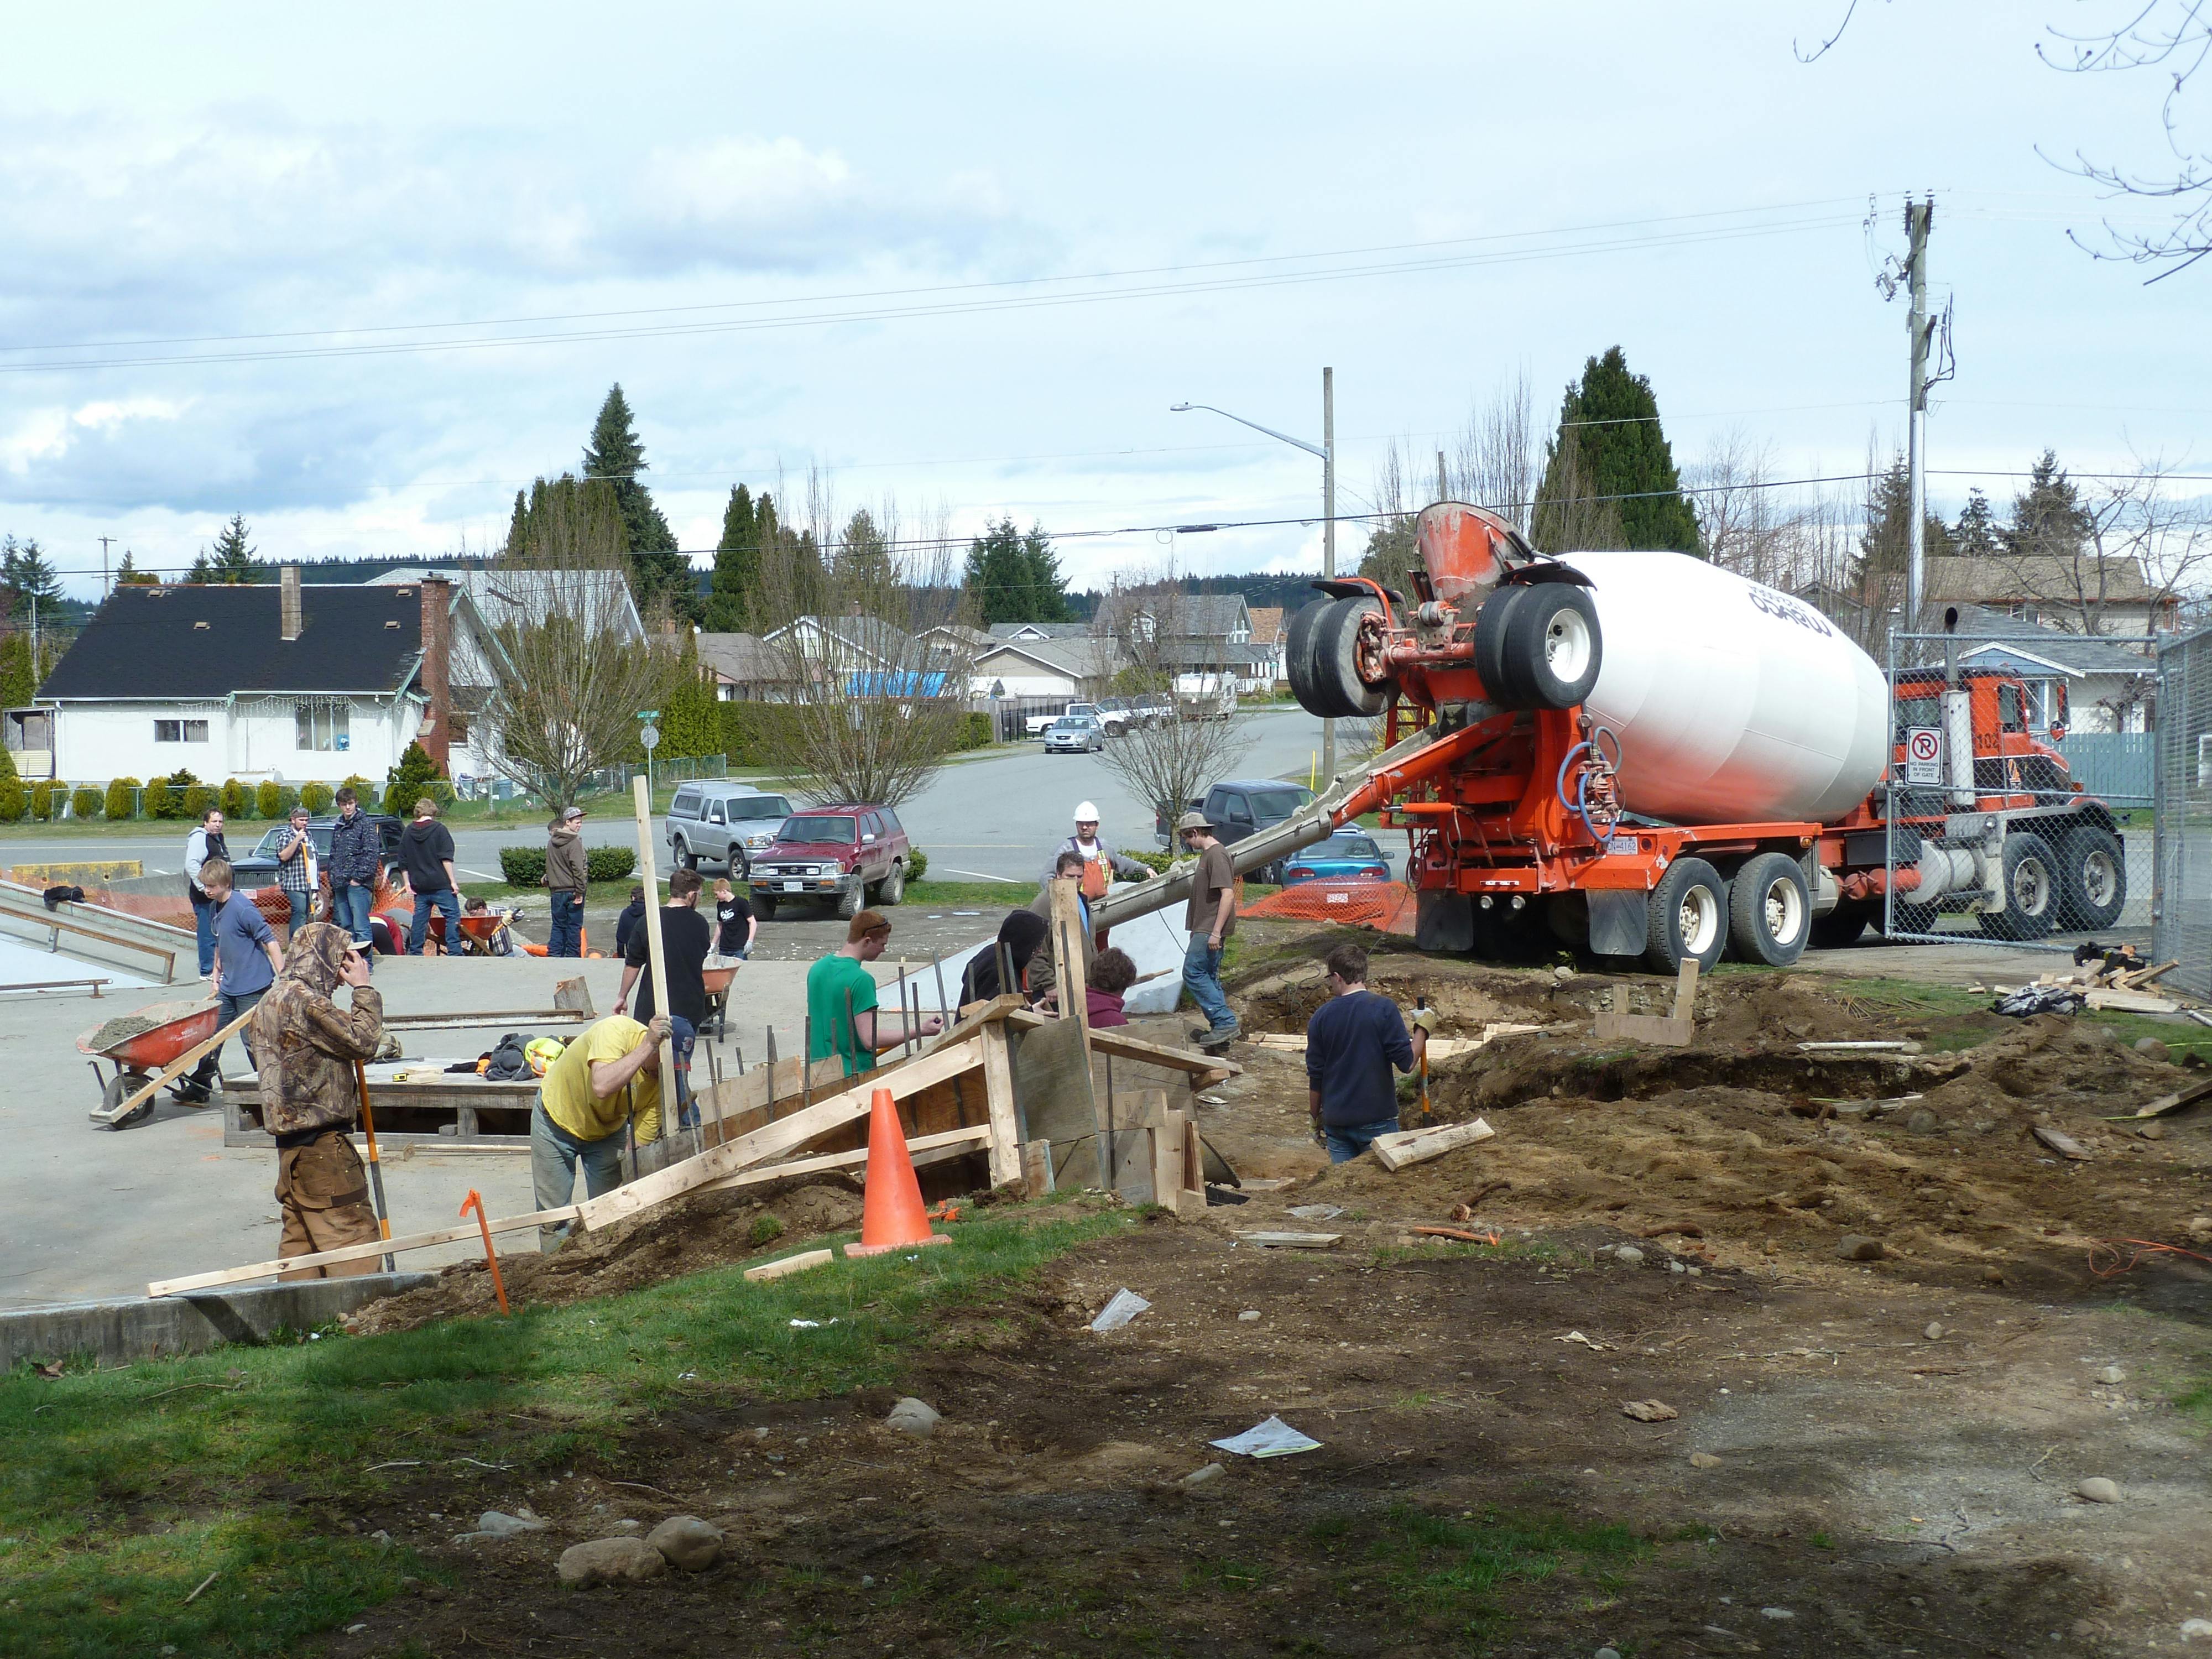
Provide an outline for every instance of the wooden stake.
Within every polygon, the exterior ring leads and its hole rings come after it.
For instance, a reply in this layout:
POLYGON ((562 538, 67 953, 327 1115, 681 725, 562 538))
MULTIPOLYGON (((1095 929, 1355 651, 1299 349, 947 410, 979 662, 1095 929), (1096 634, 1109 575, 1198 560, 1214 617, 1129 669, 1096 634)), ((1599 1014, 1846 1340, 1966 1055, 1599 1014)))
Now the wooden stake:
POLYGON ((491 1237, 489 1224, 480 1194, 476 1189, 471 1188, 459 1212, 465 1217, 473 1210, 479 1223, 487 1265, 491 1276, 498 1304, 502 1316, 509 1316, 510 1310, 491 1237))
MULTIPOLYGON (((667 1016, 671 1012, 652 821, 650 789, 645 777, 633 778, 633 799, 640 849, 640 862, 647 902, 643 921, 647 932, 649 969, 656 1012, 667 1016)), ((667 1119, 672 1112, 680 1124, 681 1114, 672 1035, 660 1044, 660 1093, 665 1136, 672 1131, 667 1119)), ((694 1132, 695 1153, 700 1149, 694 1132)))
MULTIPOLYGON (((392 1232, 375 1139, 364 1061, 356 1057, 355 1066, 375 1212, 381 1238, 390 1240, 392 1232)), ((394 1258, 387 1254, 382 1261, 386 1273, 395 1270, 394 1258)))

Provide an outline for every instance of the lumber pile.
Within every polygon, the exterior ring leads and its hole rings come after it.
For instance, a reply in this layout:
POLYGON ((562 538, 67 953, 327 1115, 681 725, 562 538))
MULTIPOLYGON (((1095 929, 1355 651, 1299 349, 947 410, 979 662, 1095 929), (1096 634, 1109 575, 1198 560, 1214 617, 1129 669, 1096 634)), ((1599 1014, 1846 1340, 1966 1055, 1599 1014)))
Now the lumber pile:
POLYGON ((1699 968, 1698 959, 1690 957, 1680 963, 1672 1012, 1666 1016, 1633 1014, 1628 1012, 1629 988, 1626 983, 1615 984, 1612 1010, 1597 1014, 1593 1036, 1596 1042, 1632 1041, 1661 1046, 1687 1047, 1694 1037, 1693 1006, 1699 968))
POLYGON ((2090 1010, 2152 1013, 2181 1012, 2180 1002, 2147 988, 2179 965, 2178 958, 2153 965, 2145 962, 2129 946, 2121 946, 2078 963, 2070 973, 2045 973, 2033 982, 2036 987, 2054 987, 2080 992, 2090 1010))

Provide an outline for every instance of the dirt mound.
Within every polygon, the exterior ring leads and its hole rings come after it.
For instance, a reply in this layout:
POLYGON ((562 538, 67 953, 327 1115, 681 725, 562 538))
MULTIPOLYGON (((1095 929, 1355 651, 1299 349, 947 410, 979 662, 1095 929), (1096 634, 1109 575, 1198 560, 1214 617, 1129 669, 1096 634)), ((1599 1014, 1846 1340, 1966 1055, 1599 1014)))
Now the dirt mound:
MULTIPOLYGON (((501 1255, 501 1271, 511 1302, 519 1306, 565 1305, 586 1298, 628 1291, 702 1269, 788 1253, 803 1241, 854 1226, 861 1213, 861 1187, 848 1176, 825 1173, 751 1190, 700 1194, 679 1199, 599 1232, 574 1236, 550 1256, 523 1251, 501 1255)), ((489 1275, 481 1261, 449 1265, 433 1285, 367 1304, 344 1322, 349 1333, 366 1335, 410 1329, 440 1319, 491 1314, 498 1305, 489 1275)))

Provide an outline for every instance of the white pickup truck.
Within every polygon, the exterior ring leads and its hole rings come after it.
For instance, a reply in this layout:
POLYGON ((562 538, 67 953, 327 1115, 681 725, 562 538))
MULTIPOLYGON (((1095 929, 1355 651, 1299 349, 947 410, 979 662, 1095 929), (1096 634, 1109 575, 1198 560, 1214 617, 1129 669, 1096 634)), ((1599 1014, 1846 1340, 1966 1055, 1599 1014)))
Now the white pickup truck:
POLYGON ((1027 716, 1024 720, 1025 733, 1030 738, 1042 738, 1046 728, 1056 720, 1066 717, 1089 715, 1097 720, 1109 737, 1119 735, 1127 720, 1127 710, 1086 702, 1071 702, 1059 711, 1027 716))

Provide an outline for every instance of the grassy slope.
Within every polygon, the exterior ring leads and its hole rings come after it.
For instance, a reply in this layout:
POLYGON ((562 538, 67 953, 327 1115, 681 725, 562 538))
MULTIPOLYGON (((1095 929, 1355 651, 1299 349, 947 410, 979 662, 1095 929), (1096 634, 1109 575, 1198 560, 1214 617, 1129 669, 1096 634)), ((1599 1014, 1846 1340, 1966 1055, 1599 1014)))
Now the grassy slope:
POLYGON ((611 1443, 637 1414, 714 1389, 763 1397, 806 1398, 892 1380, 908 1346, 948 1339, 939 1310, 997 1297, 1008 1284, 1075 1246, 1133 1224, 1130 1214, 1069 1210, 965 1224, 953 1249, 853 1262, 765 1285, 748 1284, 736 1267, 596 1302, 367 1340, 341 1337, 44 1379, 26 1365, 0 1383, 0 1654, 93 1658, 155 1654, 166 1643, 191 1656, 277 1652, 397 1593, 403 1574, 426 1572, 419 1559, 339 1529, 347 1505, 412 1474, 370 1467, 393 1460, 545 1467, 611 1443), (791 1329, 793 1317, 824 1321, 819 1330, 791 1329), (211 1573, 219 1575, 189 1606, 185 1598, 211 1573))

